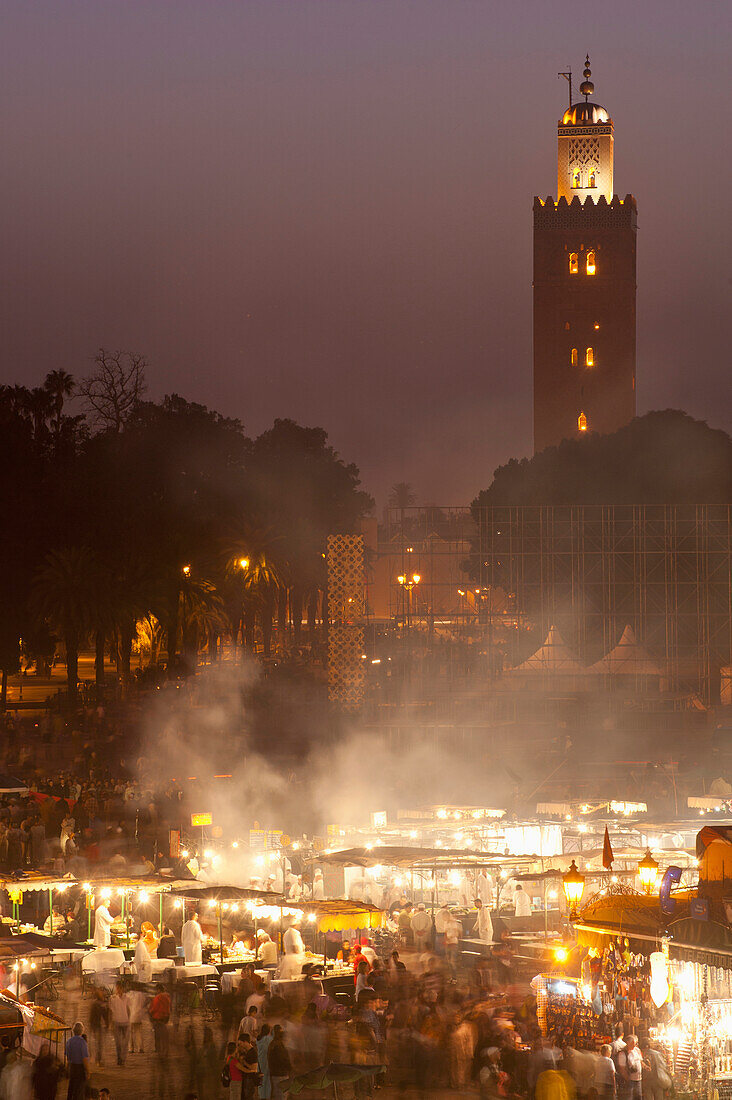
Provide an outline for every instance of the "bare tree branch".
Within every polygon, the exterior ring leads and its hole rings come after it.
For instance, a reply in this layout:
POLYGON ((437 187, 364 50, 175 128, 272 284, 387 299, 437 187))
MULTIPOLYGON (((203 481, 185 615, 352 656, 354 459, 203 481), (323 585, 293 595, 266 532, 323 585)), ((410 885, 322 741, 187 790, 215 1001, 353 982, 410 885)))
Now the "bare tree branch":
POLYGON ((101 347, 94 359, 96 369, 91 375, 80 382, 78 390, 84 401, 84 406, 99 429, 110 429, 119 432, 130 417, 141 400, 146 390, 145 371, 147 362, 144 356, 130 352, 109 352, 101 347))

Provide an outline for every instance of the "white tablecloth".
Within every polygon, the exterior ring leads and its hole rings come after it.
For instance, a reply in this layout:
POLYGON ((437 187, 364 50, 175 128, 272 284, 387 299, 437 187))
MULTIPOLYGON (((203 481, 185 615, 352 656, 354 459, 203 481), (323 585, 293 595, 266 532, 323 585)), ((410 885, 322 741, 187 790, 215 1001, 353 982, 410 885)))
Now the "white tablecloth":
POLYGON ((235 991, 240 985, 242 974, 242 969, 224 972, 221 976, 221 989, 222 993, 229 993, 235 991))
MULTIPOLYGON (((150 960, 153 976, 158 975, 172 968, 174 964, 173 960, 168 958, 160 959, 155 958, 150 960)), ((128 964, 130 973, 137 974, 137 968, 133 959, 130 964, 128 964)))
POLYGON ((198 978, 210 975, 216 975, 217 971, 215 966, 208 964, 187 964, 181 967, 175 967, 174 970, 176 980, 185 980, 198 978))
POLYGON ((52 958, 60 962, 75 962, 84 957, 88 953, 81 949, 53 949, 49 952, 52 958))
MULTIPOLYGON (((234 991, 239 988, 243 972, 243 968, 222 972, 221 979, 221 990, 225 993, 234 991)), ((269 986, 272 976, 273 971, 270 969, 255 970, 255 974, 262 980, 265 986, 269 986)))
POLYGON ((88 952, 82 960, 82 970, 98 973, 104 971, 113 970, 117 970, 124 964, 125 960, 124 952, 120 949, 116 948, 108 948, 104 949, 98 949, 88 952))

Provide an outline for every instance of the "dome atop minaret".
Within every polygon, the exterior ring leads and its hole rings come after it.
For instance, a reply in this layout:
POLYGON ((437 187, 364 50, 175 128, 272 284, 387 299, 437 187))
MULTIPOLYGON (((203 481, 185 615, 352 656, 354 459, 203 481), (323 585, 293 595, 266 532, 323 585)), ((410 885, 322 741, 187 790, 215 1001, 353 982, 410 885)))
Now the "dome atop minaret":
POLYGON ((585 68, 583 73, 584 79, 580 87, 580 93, 585 96, 584 101, 580 101, 572 105, 564 114, 562 120, 562 125, 574 125, 578 126, 599 123, 605 123, 609 122, 609 116, 605 108, 589 99, 594 92, 594 84, 590 79, 592 74, 590 68, 589 55, 587 55, 585 68))

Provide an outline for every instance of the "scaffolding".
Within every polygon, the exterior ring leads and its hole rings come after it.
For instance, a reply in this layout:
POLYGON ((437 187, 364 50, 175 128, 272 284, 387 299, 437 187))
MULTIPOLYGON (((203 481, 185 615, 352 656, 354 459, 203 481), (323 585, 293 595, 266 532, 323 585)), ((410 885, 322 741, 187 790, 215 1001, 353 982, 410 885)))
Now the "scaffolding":
POLYGON ((461 625, 480 632, 497 651, 503 668, 517 666, 545 637, 551 626, 556 626, 582 663, 590 665, 615 646, 628 625, 638 640, 664 668, 673 690, 696 692, 704 705, 718 701, 720 668, 729 665, 732 655, 732 505, 526 505, 465 508, 415 508, 387 510, 380 531, 374 571, 381 576, 381 585, 371 582, 389 616, 398 621, 402 597, 396 577, 408 555, 422 576, 414 614, 459 630, 461 625))

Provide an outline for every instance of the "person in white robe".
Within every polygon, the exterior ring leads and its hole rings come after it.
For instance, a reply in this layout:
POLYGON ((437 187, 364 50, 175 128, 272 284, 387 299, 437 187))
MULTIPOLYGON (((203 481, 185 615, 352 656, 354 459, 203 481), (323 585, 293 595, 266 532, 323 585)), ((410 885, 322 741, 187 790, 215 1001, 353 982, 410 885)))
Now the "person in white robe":
POLYGON ((476 891, 475 896, 486 906, 490 909, 493 905, 494 885, 492 878, 485 870, 481 870, 478 874, 476 880, 476 891))
POLYGON ((293 921, 290 926, 285 932, 283 938, 283 943, 285 955, 280 967, 279 976, 282 980, 296 978, 301 975, 305 954, 305 946, 298 925, 298 921, 293 921))
POLYGON ((493 943, 493 926, 490 911, 487 906, 483 905, 480 899, 476 899, 477 917, 475 928, 479 940, 484 943, 493 943))
POLYGON ((105 903, 103 902, 96 908, 95 915, 93 941, 96 948, 100 949, 110 946, 111 940, 111 928, 113 921, 111 914, 105 903))
POLYGON ((184 923, 181 932, 181 944, 184 950, 185 964, 201 964, 202 960, 202 931, 198 919, 198 914, 194 913, 192 917, 184 923))
POLYGON ((530 916, 532 911, 531 906, 531 901, 528 895, 524 890, 521 884, 517 884, 515 890, 514 898, 515 908, 515 917, 522 917, 530 916))
POLYGON ((152 979, 152 961, 142 934, 138 939, 134 954, 135 970, 137 980, 142 983, 149 983, 152 979))
POLYGON ((314 874, 312 890, 312 900, 323 900, 325 896, 324 880, 322 870, 317 869, 314 874))

